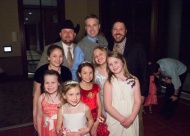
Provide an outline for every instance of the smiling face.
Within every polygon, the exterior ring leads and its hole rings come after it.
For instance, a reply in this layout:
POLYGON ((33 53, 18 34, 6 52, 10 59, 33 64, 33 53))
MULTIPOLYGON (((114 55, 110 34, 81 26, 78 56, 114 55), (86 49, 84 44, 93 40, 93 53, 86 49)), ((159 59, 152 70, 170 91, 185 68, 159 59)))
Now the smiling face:
POLYGON ((44 90, 50 94, 52 94, 56 92, 57 92, 58 88, 58 87, 60 84, 58 81, 58 79, 56 75, 45 75, 44 78, 44 90))
POLYGON ((58 67, 62 64, 63 60, 63 51, 61 49, 57 48, 55 48, 50 54, 48 57, 49 62, 50 60, 50 65, 53 67, 58 67))
POLYGON ((107 56, 105 51, 103 51, 99 49, 95 49, 93 53, 93 57, 95 62, 99 65, 102 65, 106 63, 106 56, 107 56))
POLYGON ((66 94, 63 94, 63 98, 66 99, 68 104, 74 107, 77 106, 77 105, 80 101, 81 96, 80 91, 80 90, 79 86, 76 86, 72 88, 67 91, 66 94))
POLYGON ((124 24, 125 23, 119 22, 115 22, 112 29, 112 35, 114 39, 115 43, 120 43, 125 39, 127 32, 127 30, 124 24))
POLYGON ((80 73, 78 73, 80 78, 82 79, 82 82, 84 82, 88 83, 92 81, 93 79, 93 69, 92 68, 88 66, 84 66, 84 68, 83 66, 80 73))
POLYGON ((59 34, 61 39, 65 44, 70 45, 72 43, 73 43, 74 40, 76 36, 76 34, 73 29, 62 29, 60 33, 59 34))
POLYGON ((88 18, 87 20, 86 18, 85 25, 85 29, 88 35, 92 38, 96 38, 97 34, 98 35, 100 27, 99 21, 95 18, 88 18))
POLYGON ((124 64, 123 63, 120 59, 112 57, 108 57, 107 61, 109 61, 107 63, 109 68, 111 72, 115 74, 119 74, 124 72, 123 67, 124 64))

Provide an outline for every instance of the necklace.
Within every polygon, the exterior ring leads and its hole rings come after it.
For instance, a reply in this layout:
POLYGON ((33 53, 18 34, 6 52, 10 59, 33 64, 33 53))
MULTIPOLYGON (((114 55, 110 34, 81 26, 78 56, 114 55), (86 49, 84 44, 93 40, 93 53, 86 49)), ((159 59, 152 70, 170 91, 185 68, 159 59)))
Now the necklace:
POLYGON ((57 93, 56 95, 53 99, 49 93, 49 98, 50 98, 52 103, 54 103, 55 99, 57 97, 57 93))
POLYGON ((67 102, 69 106, 71 106, 73 108, 78 106, 80 102, 80 100, 76 105, 72 105, 72 104, 67 102))
POLYGON ((49 65, 49 69, 57 71, 59 74, 60 72, 60 68, 59 66, 57 70, 56 70, 52 68, 50 64, 49 65))

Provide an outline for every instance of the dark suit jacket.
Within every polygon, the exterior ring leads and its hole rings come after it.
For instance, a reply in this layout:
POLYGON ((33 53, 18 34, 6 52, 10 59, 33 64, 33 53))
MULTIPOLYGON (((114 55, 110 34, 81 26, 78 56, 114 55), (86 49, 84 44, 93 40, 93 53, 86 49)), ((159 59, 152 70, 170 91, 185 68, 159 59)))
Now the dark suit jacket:
POLYGON ((138 43, 139 42, 132 41, 127 39, 125 47, 124 52, 123 54, 127 62, 127 66, 130 73, 138 78, 140 83, 141 91, 141 96, 146 96, 148 95, 149 81, 148 64, 146 52, 142 44, 138 43))

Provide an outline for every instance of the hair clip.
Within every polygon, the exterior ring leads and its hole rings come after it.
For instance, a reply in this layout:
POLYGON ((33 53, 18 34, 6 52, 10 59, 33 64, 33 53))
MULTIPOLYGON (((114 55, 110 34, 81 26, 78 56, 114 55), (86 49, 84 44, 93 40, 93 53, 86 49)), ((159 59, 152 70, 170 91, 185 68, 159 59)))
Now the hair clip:
POLYGON ((91 64, 89 61, 83 61, 82 64, 88 63, 91 64))
POLYGON ((76 81, 71 80, 73 81, 68 81, 63 85, 69 85, 74 84, 78 84, 78 82, 76 81))

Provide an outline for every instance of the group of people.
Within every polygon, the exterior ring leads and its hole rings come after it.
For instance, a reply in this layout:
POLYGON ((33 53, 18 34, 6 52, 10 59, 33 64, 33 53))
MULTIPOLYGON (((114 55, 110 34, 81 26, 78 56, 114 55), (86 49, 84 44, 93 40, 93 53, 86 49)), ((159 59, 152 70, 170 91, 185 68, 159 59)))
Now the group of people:
MULTIPOLYGON (((131 40, 127 38, 127 30, 125 22, 121 20, 117 20, 113 23, 112 30, 112 35, 114 40, 113 47, 113 51, 108 50, 108 43, 105 37, 99 34, 100 24, 98 17, 94 13, 85 18, 85 24, 86 36, 76 44, 73 43, 78 31, 77 29, 70 20, 65 20, 60 29, 59 35, 62 41, 45 46, 43 53, 34 76, 33 99, 33 118, 34 126, 39 136, 55 136, 59 135, 76 136, 87 135, 98 136, 123 136, 127 135, 138 136, 143 136, 142 110, 144 101, 149 91, 149 80, 150 76, 148 68, 149 68, 145 49, 142 44, 131 40)), ((153 71, 153 75, 156 76, 156 75, 153 71)))

